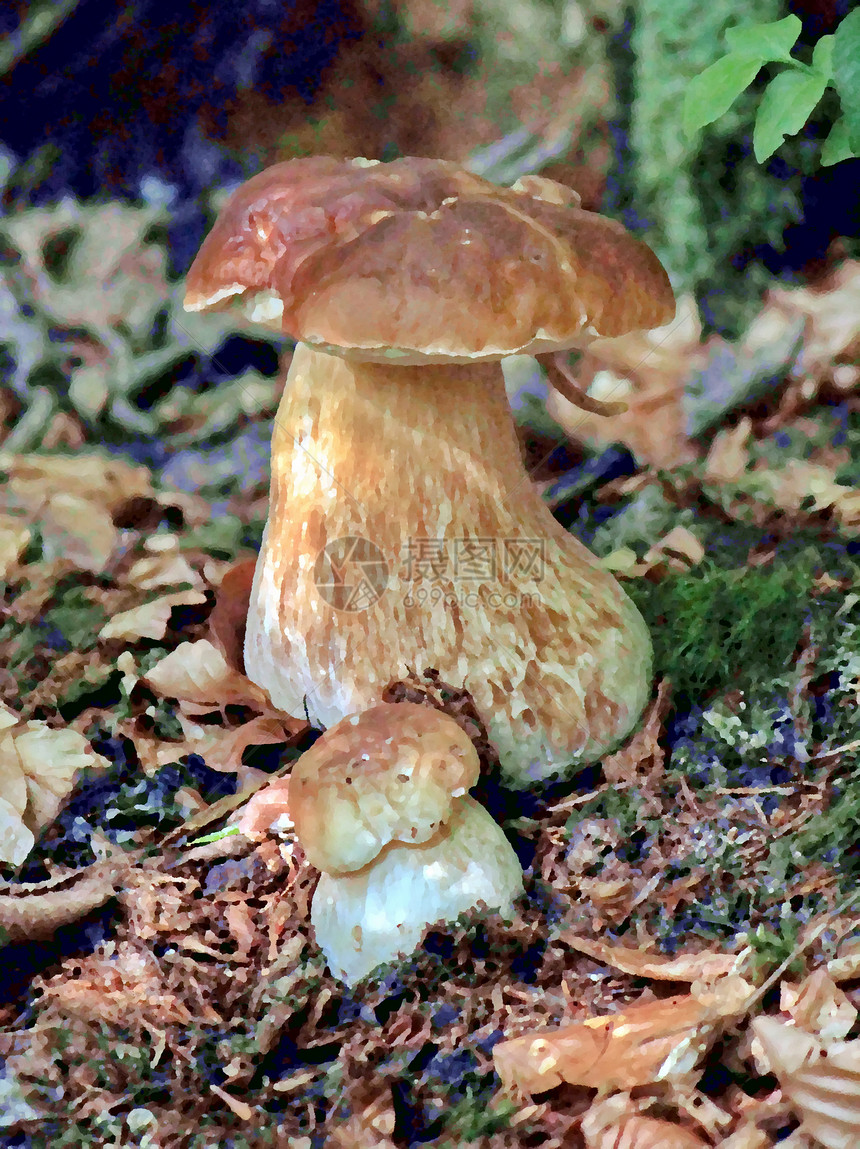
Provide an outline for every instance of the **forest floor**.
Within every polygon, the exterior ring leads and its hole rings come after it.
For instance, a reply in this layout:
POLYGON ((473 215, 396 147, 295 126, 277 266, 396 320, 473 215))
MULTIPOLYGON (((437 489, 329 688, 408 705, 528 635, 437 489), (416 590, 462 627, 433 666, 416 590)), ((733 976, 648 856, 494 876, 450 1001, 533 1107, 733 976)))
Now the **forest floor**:
MULTIPOLYGON (((772 291, 744 341, 701 340, 694 306, 656 340, 634 339, 612 353, 630 411, 613 419, 584 418, 554 397, 547 416, 534 364, 509 363, 509 380, 526 463, 554 513, 615 572, 644 615, 655 641, 655 691, 639 729, 621 750, 562 785, 520 797, 492 788, 492 807, 526 866, 526 890, 513 923, 478 913, 432 931, 419 951, 349 991, 327 972, 307 920, 316 875, 288 830, 259 844, 217 833, 269 777, 285 773, 314 737, 304 721, 275 712, 241 673, 240 638, 248 578, 267 512, 267 444, 290 346, 235 326, 235 319, 183 314, 180 284, 169 281, 159 209, 67 202, 55 209, 31 209, 3 226, 17 259, 5 269, 1 303, 18 373, 0 399, 0 937, 0 1144, 204 1146, 478 1146, 482 1149, 615 1145, 626 1127, 630 1146, 800 1146, 830 1118, 860 1129, 856 1106, 833 1118, 825 1100, 796 1100, 830 1053, 830 1098, 849 1098, 860 1046, 860 906, 856 899, 860 833, 860 398, 860 265, 846 261, 813 286, 772 291), (566 1046, 511 1046, 515 1072, 498 1052, 511 1038, 566 1025, 566 1046), (785 1049, 806 1041, 788 1070, 770 1055, 762 1015, 780 1025, 785 1049)), ((428 699, 467 722, 468 700, 455 684, 427 687, 428 699)))

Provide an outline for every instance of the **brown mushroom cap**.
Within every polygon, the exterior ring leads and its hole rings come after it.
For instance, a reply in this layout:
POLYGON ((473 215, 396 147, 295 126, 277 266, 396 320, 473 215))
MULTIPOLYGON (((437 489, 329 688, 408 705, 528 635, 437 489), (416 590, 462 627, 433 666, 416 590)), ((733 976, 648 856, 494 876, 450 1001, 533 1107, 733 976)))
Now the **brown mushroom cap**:
POLYGON ((289 805, 297 836, 313 866, 333 874, 355 871, 369 863, 392 840, 414 845, 429 841, 450 816, 453 804, 479 779, 479 760, 471 740, 452 718, 436 710, 413 703, 381 704, 337 722, 299 759, 290 776, 289 805))
POLYGON ((239 299, 248 314, 312 345, 370 359, 389 358, 405 363, 435 359, 460 361, 556 350, 587 343, 592 336, 618 336, 632 329, 656 327, 670 321, 676 307, 667 275, 654 254, 616 222, 580 208, 573 192, 551 181, 531 176, 503 189, 447 161, 406 158, 387 163, 314 157, 275 164, 237 189, 203 244, 188 275, 185 306, 200 311, 239 299))

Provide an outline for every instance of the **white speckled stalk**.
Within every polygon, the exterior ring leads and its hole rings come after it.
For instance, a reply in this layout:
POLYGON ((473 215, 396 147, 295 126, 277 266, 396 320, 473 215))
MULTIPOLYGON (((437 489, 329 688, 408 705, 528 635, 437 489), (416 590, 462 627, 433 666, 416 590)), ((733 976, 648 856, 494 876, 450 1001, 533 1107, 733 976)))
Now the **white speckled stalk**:
MULTIPOLYGON (((305 713, 325 727, 374 703, 389 682, 434 667, 444 680, 471 691, 510 782, 519 785, 564 774, 571 765, 596 759, 632 729, 650 692, 651 644, 643 619, 611 574, 552 518, 524 471, 498 362, 411 366, 351 361, 298 344, 292 363, 273 436, 270 512, 253 584, 245 647, 246 672, 288 714, 305 713), (342 559, 337 539, 359 535, 377 547, 388 566, 387 588, 363 610, 334 610, 331 591, 318 585, 336 576, 317 559, 327 546, 342 559), (479 561, 464 569, 465 539, 477 544, 479 561), (429 569, 428 556, 447 564, 429 569)), ((351 564, 342 574, 349 586, 369 574, 371 601, 380 587, 377 569, 351 564)))

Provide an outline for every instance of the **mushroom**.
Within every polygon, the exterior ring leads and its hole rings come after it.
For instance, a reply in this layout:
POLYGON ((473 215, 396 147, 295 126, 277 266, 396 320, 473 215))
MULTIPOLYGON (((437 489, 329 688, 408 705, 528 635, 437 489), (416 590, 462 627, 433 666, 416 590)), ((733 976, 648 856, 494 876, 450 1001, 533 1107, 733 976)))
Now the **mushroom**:
POLYGON ((240 304, 248 316, 300 339, 293 356, 273 435, 270 511, 254 579, 245 642, 245 672, 284 710, 325 727, 374 703, 389 682, 429 669, 468 688, 487 724, 508 783, 529 786, 599 757, 631 731, 650 692, 651 640, 643 619, 611 574, 553 518, 523 469, 499 360, 510 354, 545 354, 668 322, 675 308, 670 283, 656 256, 616 222, 580 208, 575 193, 547 179, 529 177, 503 189, 447 161, 407 158, 388 163, 315 157, 274 164, 239 188, 225 206, 189 271, 185 307, 194 311, 240 304))
POLYGON ((311 905, 311 920, 317 941, 333 974, 352 985, 380 964, 414 951, 431 924, 452 919, 481 904, 508 913, 523 888, 521 867, 501 828, 467 792, 479 777, 479 760, 471 740, 452 718, 437 710, 414 703, 381 703, 358 715, 347 717, 325 732, 298 760, 289 778, 289 813, 308 860, 322 872, 311 905))

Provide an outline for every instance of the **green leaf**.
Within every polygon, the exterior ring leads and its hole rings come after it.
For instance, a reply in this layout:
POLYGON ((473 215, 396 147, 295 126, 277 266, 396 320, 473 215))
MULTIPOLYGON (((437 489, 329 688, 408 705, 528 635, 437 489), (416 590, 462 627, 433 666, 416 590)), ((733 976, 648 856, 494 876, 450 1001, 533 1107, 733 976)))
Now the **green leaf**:
POLYGON ((833 81, 841 100, 844 118, 846 122, 850 145, 855 153, 860 153, 860 9, 855 9, 840 24, 834 36, 833 59, 833 81))
POLYGON ((827 85, 826 75, 793 71, 784 71, 773 79, 766 88, 757 114, 753 137, 753 143, 756 160, 761 163, 768 159, 781 145, 786 136, 795 134, 802 129, 824 92, 827 85))
POLYGON ((790 59, 790 53, 802 30, 802 22, 796 15, 790 15, 776 22, 732 27, 725 32, 726 43, 733 53, 755 58, 763 62, 776 61, 786 61, 790 59))
POLYGON ((821 166, 831 166, 849 158, 853 158, 857 154, 850 144, 848 122, 842 115, 834 124, 822 147, 821 156, 821 166))
POLYGON ((684 132, 690 135, 721 117, 756 76, 761 66, 761 60, 735 54, 730 54, 717 61, 691 80, 687 87, 682 116, 684 132))
POLYGON ((835 43, 835 36, 829 35, 823 37, 817 42, 813 51, 812 66, 829 80, 833 77, 833 55, 835 43))

